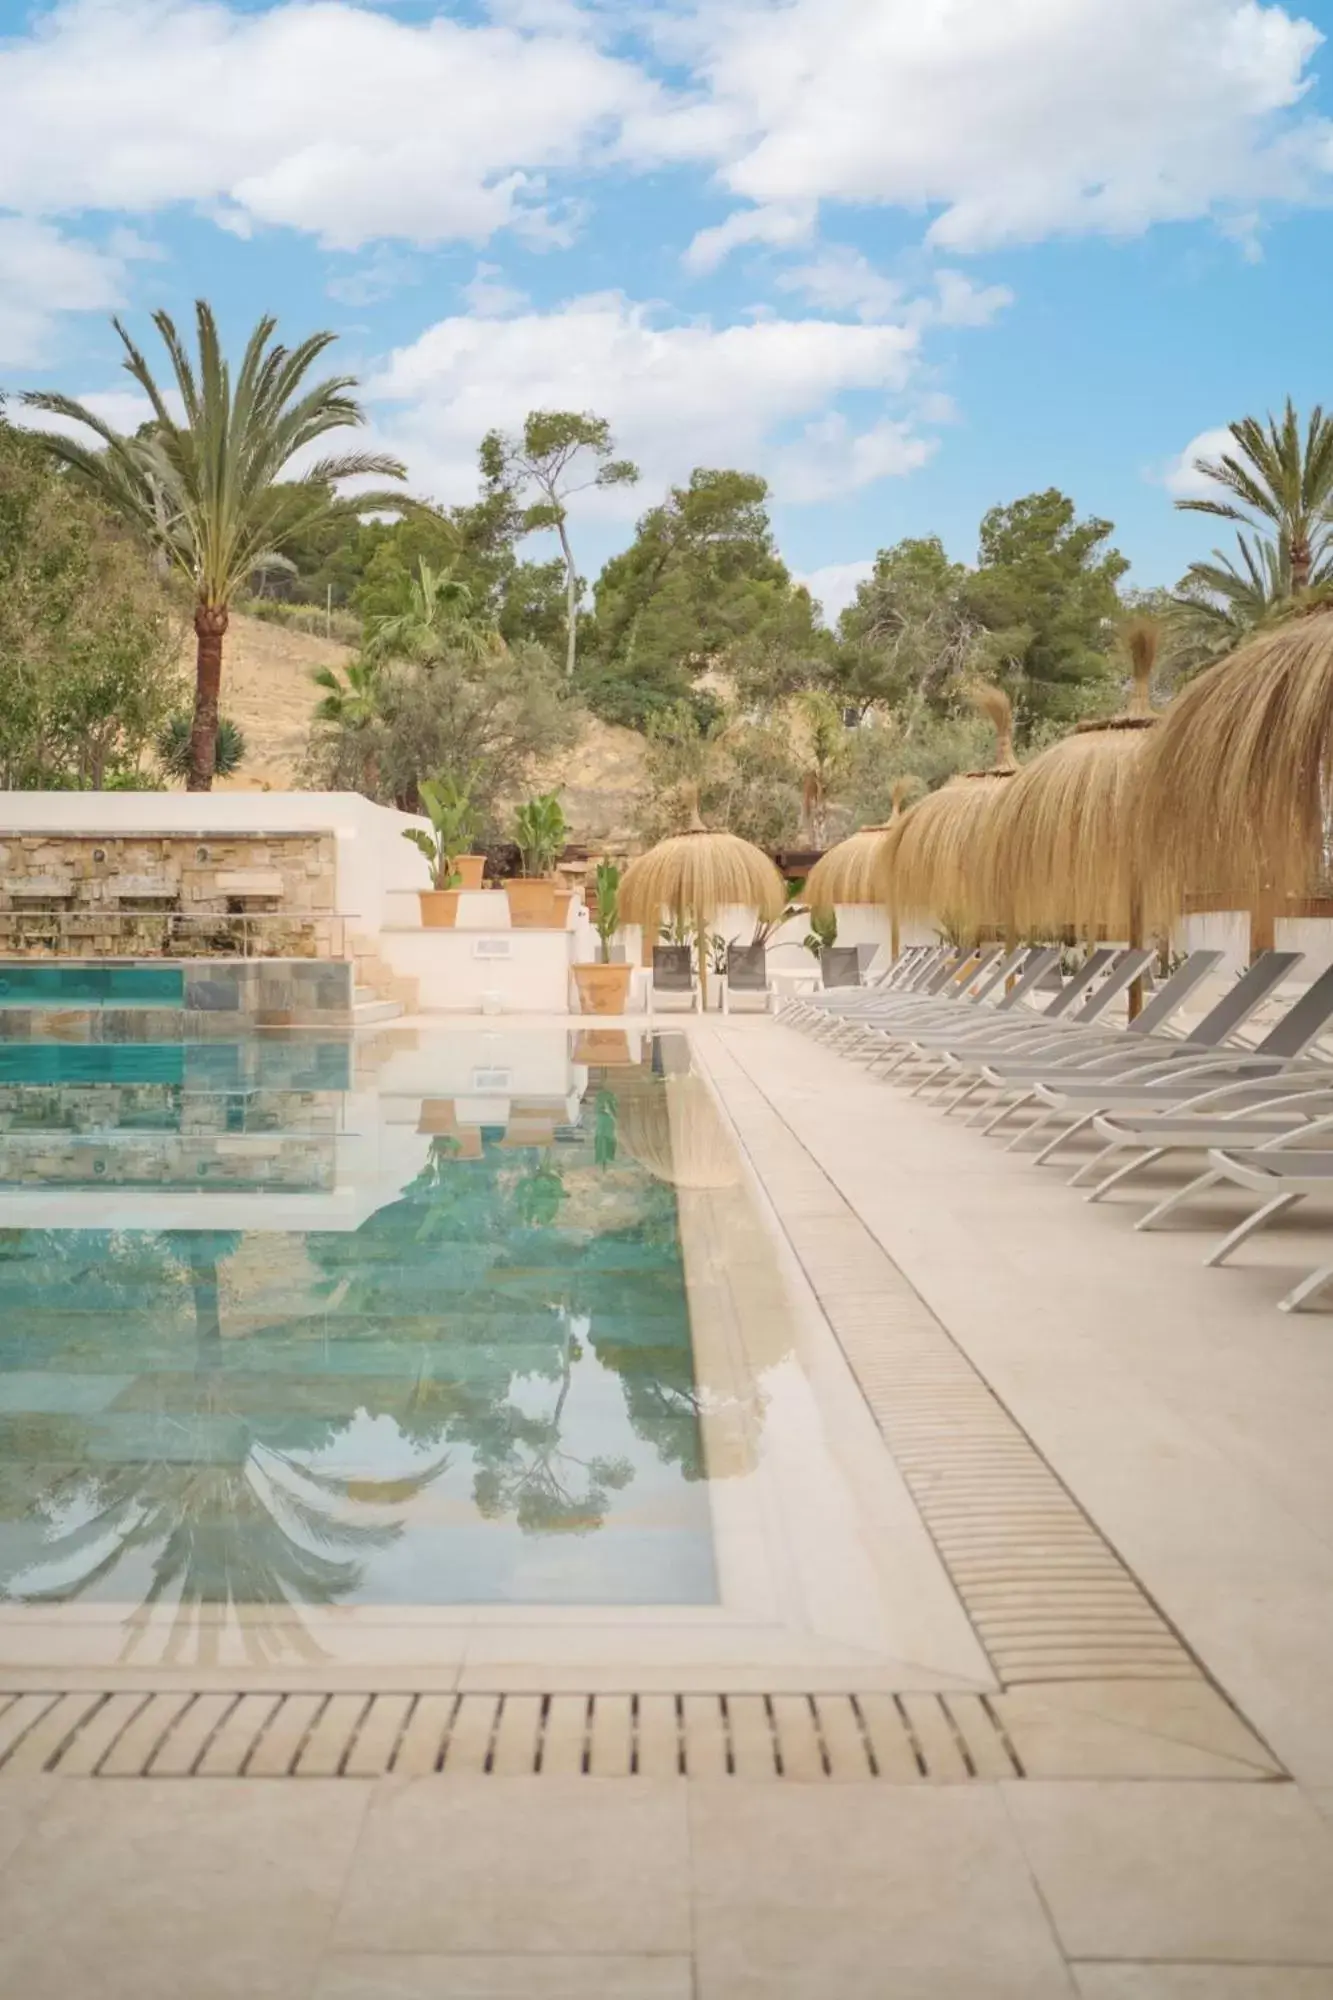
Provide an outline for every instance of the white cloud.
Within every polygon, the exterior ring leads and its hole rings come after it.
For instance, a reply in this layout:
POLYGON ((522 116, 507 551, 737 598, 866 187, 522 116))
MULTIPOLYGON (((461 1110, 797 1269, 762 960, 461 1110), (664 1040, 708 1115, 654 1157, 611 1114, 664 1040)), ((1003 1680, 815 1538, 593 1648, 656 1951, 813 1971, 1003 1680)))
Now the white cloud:
POLYGON ((873 574, 874 564, 872 559, 824 565, 797 578, 821 605, 826 622, 832 627, 840 614, 853 600, 858 586, 873 574))
MULTIPOLYGON (((530 407, 594 408, 611 422, 620 449, 638 461, 650 492, 699 464, 753 467, 773 478, 776 497, 801 500, 852 488, 919 464, 931 446, 884 416, 884 400, 905 390, 916 368, 916 331, 904 325, 847 325, 819 319, 769 319, 718 328, 705 320, 665 325, 617 293, 580 298, 550 313, 527 312, 496 321, 459 316, 441 321, 393 356, 367 389, 376 410, 378 436, 408 459, 415 485, 445 501, 464 497, 474 489, 476 440, 490 427, 514 427, 530 407), (859 429, 835 409, 840 397, 859 392, 877 398, 873 417, 859 429)), ((642 510, 642 490, 621 488, 585 497, 587 507, 622 520, 642 510)))
POLYGON ((798 295, 811 305, 836 313, 852 312, 864 320, 884 319, 901 306, 904 288, 875 269, 864 255, 847 246, 829 245, 809 263, 785 270, 776 279, 780 289, 798 295))
POLYGON ((684 260, 687 269, 698 275, 709 273, 718 267, 733 250, 744 245, 757 244, 775 248, 788 248, 808 241, 814 230, 815 212, 813 204, 799 204, 792 206, 770 206, 735 212, 721 223, 699 231, 686 249, 684 260))
POLYGON ((982 327, 990 324, 999 313, 1013 303, 1014 295, 1011 289, 1002 285, 978 286, 964 273, 950 269, 941 269, 935 273, 936 298, 930 316, 941 325, 963 327, 982 327))
POLYGON ((67 312, 107 311, 122 303, 122 260, 92 244, 70 238, 51 225, 16 216, 0 216, 0 366, 27 369, 48 361, 56 314, 67 312))
POLYGON ((886 477, 901 477, 924 466, 937 447, 935 440, 915 435, 908 424, 886 419, 858 432, 840 411, 832 411, 808 423, 797 441, 776 451, 771 470, 777 496, 798 503, 815 503, 855 491, 886 477))
POLYGON ((1175 499, 1218 497, 1218 487, 1194 468, 1199 459, 1215 460, 1225 452, 1235 452, 1235 441, 1226 427, 1202 431, 1167 465, 1161 476, 1161 482, 1175 499))
MULTIPOLYGON (((738 0, 738 5, 700 5, 693 22, 696 75, 709 91, 711 126, 696 136, 721 147, 721 176, 737 196, 765 207, 832 200, 938 210, 929 238, 940 247, 966 252, 1063 233, 1136 233, 1158 222, 1253 211, 1258 203, 1326 194, 1333 160, 1329 123, 1299 108, 1319 33, 1309 22, 1256 0, 918 0, 738 0)), ((730 240, 745 240, 740 210, 730 240)))
POLYGON ((502 317, 519 310, 528 303, 527 294, 505 282, 499 266, 483 262, 478 264, 473 279, 461 289, 474 314, 484 318, 502 317))
POLYGON ((34 34, 0 47, 0 205, 38 214, 87 209, 147 212, 188 201, 235 230, 277 223, 312 232, 331 248, 354 248, 383 235, 429 244, 454 237, 481 242, 506 225, 538 219, 546 206, 545 173, 583 167, 605 156, 627 114, 650 117, 665 103, 659 88, 634 63, 607 54, 577 30, 577 15, 556 10, 533 32, 505 24, 467 25, 442 13, 417 24, 335 0, 235 12, 208 0, 74 0, 46 17, 34 34))

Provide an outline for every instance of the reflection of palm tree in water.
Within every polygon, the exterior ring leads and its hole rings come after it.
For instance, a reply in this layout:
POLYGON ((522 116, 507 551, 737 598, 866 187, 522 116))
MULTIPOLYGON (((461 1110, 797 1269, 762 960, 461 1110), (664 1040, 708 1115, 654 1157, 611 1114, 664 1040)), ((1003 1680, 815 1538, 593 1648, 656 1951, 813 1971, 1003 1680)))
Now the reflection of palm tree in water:
MULTIPOLYGON (((217 1656, 225 1629, 236 1627, 246 1659, 261 1665, 294 1653, 311 1661, 323 1654, 299 1618, 299 1607, 334 1603, 356 1589, 363 1571, 357 1555, 390 1545, 401 1532, 401 1521, 347 1518, 348 1506, 380 1506, 410 1498, 440 1473, 441 1458, 406 1479, 375 1481, 332 1477, 263 1442, 229 1393, 219 1292, 219 1269, 242 1239, 214 1232, 167 1232, 155 1240, 167 1259, 188 1280, 193 1306, 195 1353, 194 1385, 183 1409, 164 1400, 152 1414, 174 1440, 185 1431, 187 1451, 150 1457, 96 1475, 93 1511, 75 1528, 46 1540, 40 1567, 69 1567, 91 1557, 73 1581, 24 1593, 26 1602, 67 1601, 85 1596, 141 1550, 152 1551, 152 1583, 127 1620, 126 1658, 134 1656, 165 1600, 177 1607, 162 1657, 205 1664, 217 1656), (221 1431, 230 1422, 235 1441, 224 1447, 221 1431)), ((344 1426, 335 1418, 324 1425, 329 1437, 344 1426)))

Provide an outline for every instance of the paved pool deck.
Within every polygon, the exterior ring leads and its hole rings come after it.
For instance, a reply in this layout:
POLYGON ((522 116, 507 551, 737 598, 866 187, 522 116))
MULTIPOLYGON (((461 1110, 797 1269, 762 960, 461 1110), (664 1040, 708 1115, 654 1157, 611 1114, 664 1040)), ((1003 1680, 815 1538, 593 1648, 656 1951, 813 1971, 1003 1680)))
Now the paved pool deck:
POLYGON ((1203 1252, 1240 1209, 1226 1196, 1159 1235, 1132 1235, 1148 1193, 1091 1206, 1046 1170, 769 1019, 686 1023, 750 1165, 779 1265, 836 1334, 937 1563, 991 1668, 978 1693, 894 1697, 909 1753, 897 1762, 870 1696, 848 1716, 822 1698, 737 1696, 710 1774, 703 1710, 651 1708, 545 1712, 552 1757, 520 1776, 534 1708, 434 1710, 426 1760, 356 1760, 383 1710, 323 1710, 292 1729, 288 1777, 152 1776, 154 1743, 124 1779, 0 1769, 0 1994, 231 2000, 985 2000, 1333 2000, 1333 1312, 1280 1316, 1275 1301, 1320 1255, 1318 1213, 1257 1237, 1232 1269, 1204 1270, 1203 1252))

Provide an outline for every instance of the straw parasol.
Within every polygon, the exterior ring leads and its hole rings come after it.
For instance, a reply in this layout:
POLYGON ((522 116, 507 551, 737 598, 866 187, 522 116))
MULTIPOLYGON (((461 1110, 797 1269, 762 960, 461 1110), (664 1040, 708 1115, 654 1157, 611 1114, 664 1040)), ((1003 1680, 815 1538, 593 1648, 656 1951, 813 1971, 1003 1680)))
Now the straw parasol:
POLYGON ((725 1128, 704 1079, 688 1072, 618 1088, 618 1141, 653 1177, 681 1191, 715 1191, 738 1185, 741 1177, 736 1147, 725 1128))
POLYGON ((1155 897, 1177 909, 1186 891, 1221 892, 1252 908, 1292 894, 1305 896, 1328 870, 1330 808, 1333 803, 1333 611, 1325 602, 1283 620, 1198 676, 1171 703, 1143 756, 1141 822, 1143 871, 1155 897))
POLYGON ((997 746, 990 767, 956 775, 910 808, 880 839, 878 881, 880 893, 897 914, 933 916, 958 926, 976 929, 989 913, 979 894, 978 881, 992 806, 1018 772, 1013 746, 1011 702, 1002 688, 983 682, 969 692, 969 699, 994 725, 997 746))
MULTIPOLYGON (((1029 762, 995 807, 982 891, 1020 933, 1051 936, 1069 928, 1088 937, 1103 931, 1138 947, 1144 937, 1145 897, 1138 862, 1138 794, 1145 748, 1158 719, 1151 706, 1150 687, 1161 631, 1152 618, 1134 618, 1123 632, 1133 680, 1130 702, 1120 715, 1084 723, 1029 762)), ((1130 1008, 1136 1012, 1142 994, 1136 981, 1130 1008)))
MULTIPOLYGON (((913 777, 895 779, 891 790, 892 810, 890 821, 863 827, 835 845, 820 857, 808 875, 803 892, 809 909, 818 915, 833 910, 835 906, 874 905, 881 900, 878 872, 883 837, 901 819, 907 801, 920 782, 913 777)), ((892 911, 891 957, 896 961, 899 951, 897 906, 892 911)))
POLYGON ((776 921, 785 906, 785 884, 775 865, 758 847, 728 832, 707 830, 698 813, 697 795, 691 800, 691 824, 684 833, 668 837, 629 865, 618 888, 620 920, 655 930, 664 908, 690 924, 696 932, 702 994, 707 998, 707 924, 721 908, 736 905, 755 908, 761 920, 776 921))

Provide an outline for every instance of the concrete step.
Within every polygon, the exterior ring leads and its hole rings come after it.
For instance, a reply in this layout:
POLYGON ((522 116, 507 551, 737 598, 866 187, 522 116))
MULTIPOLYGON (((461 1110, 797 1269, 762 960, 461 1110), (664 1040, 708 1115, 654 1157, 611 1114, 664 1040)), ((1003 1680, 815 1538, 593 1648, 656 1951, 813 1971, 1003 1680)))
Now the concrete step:
POLYGON ((395 1000, 386 1000, 372 997, 365 999, 355 998, 352 1010, 353 1025, 358 1027, 381 1023, 402 1017, 405 1011, 401 1003, 395 1000))

